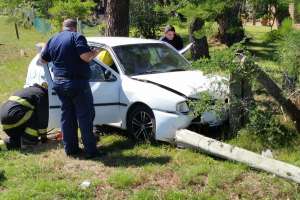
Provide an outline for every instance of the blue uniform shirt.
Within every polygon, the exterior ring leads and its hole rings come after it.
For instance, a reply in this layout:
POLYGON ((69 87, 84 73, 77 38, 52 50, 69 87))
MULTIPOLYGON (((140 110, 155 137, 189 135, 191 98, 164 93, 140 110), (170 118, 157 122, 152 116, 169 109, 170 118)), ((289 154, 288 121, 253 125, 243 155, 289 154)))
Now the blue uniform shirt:
POLYGON ((47 44, 41 55, 42 59, 48 62, 53 62, 54 66, 53 71, 55 77, 61 77, 72 80, 76 80, 78 79, 82 80, 89 79, 90 75, 90 69, 88 64, 80 58, 80 55, 90 51, 86 38, 78 32, 63 31, 50 39, 47 44))

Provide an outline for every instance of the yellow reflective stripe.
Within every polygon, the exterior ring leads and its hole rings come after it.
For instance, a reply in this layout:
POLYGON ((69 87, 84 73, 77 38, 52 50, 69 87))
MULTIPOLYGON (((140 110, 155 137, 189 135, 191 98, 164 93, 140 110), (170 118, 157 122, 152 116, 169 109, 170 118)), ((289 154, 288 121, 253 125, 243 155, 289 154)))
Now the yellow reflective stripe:
POLYGON ((25 99, 22 98, 17 96, 12 96, 7 100, 16 102, 22 105, 31 109, 34 109, 35 107, 25 99))
POLYGON ((5 144, 3 140, 0 140, 0 150, 7 150, 6 144, 5 144))
POLYGON ((6 130, 18 127, 28 121, 31 117, 33 113, 33 111, 28 111, 19 121, 13 124, 2 124, 2 129, 5 130, 6 130))
POLYGON ((38 137, 38 131, 28 127, 28 128, 25 129, 25 133, 26 133, 34 137, 38 137))
POLYGON ((44 134, 47 133, 47 129, 40 129, 38 130, 40 134, 44 134))

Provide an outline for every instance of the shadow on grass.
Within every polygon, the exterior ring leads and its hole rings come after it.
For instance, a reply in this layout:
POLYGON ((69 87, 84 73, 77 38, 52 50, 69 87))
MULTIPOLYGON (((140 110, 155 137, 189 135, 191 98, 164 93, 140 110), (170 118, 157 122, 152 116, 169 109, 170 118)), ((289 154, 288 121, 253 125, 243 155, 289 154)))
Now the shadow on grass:
POLYGON ((7 179, 5 175, 5 171, 4 170, 0 170, 0 187, 2 183, 3 182, 7 180, 7 179))
MULTIPOLYGON (((100 151, 105 152, 107 155, 99 159, 100 162, 107 166, 114 167, 127 167, 131 166, 138 167, 150 164, 159 165, 163 165, 171 161, 171 157, 167 156, 145 156, 137 155, 137 153, 129 153, 132 155, 127 155, 123 152, 127 150, 134 149, 138 144, 142 144, 141 143, 137 143, 134 139, 126 137, 128 139, 116 141, 109 145, 104 146, 100 147, 100 151)), ((123 136, 125 135, 124 131, 120 130, 116 133, 123 136)), ((151 145, 155 146, 159 146, 161 145, 157 142, 156 142, 151 145)))
POLYGON ((26 154, 39 154, 45 152, 49 152, 49 151, 58 149, 63 148, 63 146, 62 142, 50 140, 48 141, 46 142, 48 143, 40 144, 36 145, 36 146, 29 147, 24 150, 21 150, 21 153, 26 154))
POLYGON ((246 44, 249 50, 254 56, 264 60, 276 60, 276 46, 273 44, 262 42, 250 42, 246 44))

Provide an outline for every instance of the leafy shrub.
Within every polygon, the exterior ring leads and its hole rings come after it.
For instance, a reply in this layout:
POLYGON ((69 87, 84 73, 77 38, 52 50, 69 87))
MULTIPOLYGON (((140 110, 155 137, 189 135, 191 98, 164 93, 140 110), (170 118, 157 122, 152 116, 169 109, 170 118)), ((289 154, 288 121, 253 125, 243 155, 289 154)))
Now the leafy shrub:
POLYGON ((255 135, 265 147, 276 148, 290 145, 296 136, 296 134, 281 124, 279 118, 275 116, 272 112, 256 108, 252 110, 251 109, 249 116, 249 122, 247 126, 247 127, 251 133, 255 135))
POLYGON ((79 0, 70 0, 66 1, 55 1, 53 7, 49 9, 49 12, 51 16, 52 20, 51 19, 52 24, 56 29, 60 28, 63 21, 67 18, 73 18, 81 20, 85 20, 91 13, 91 9, 96 5, 93 1, 89 0, 84 2, 82 2, 79 0))
POLYGON ((265 37, 264 39, 265 41, 263 42, 270 43, 275 42, 280 40, 282 39, 282 35, 279 30, 273 30, 269 32, 268 32, 265 37))
POLYGON ((136 28, 136 35, 139 34, 146 38, 156 38, 156 34, 159 30, 160 26, 168 20, 168 16, 162 12, 161 11, 157 11, 155 7, 155 3, 151 0, 136 0, 130 2, 130 23, 132 27, 136 28))
POLYGON ((265 42, 277 42, 282 41, 289 32, 293 31, 293 22, 290 18, 286 18, 282 23, 282 24, 278 30, 273 30, 267 33, 265 37, 265 42))
POLYGON ((294 30, 292 30, 284 36, 283 40, 280 42, 279 49, 278 54, 279 52, 279 57, 282 68, 285 71, 291 76, 296 76, 294 77, 298 78, 300 71, 300 31, 294 30))

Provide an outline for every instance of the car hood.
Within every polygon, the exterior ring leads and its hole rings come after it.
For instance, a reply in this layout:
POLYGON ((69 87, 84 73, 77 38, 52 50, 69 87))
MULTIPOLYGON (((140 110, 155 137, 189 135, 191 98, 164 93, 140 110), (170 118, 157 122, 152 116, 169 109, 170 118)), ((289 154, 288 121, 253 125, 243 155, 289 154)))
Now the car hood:
POLYGON ((151 84, 155 84, 168 90, 169 89, 175 92, 177 92, 191 98, 198 98, 201 92, 207 91, 216 98, 225 98, 227 95, 229 90, 228 87, 228 80, 224 77, 216 75, 205 75, 200 71, 182 71, 178 72, 172 72, 152 74, 142 75, 133 76, 132 78, 142 81, 147 81, 151 84))

